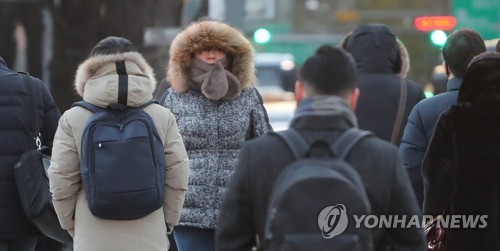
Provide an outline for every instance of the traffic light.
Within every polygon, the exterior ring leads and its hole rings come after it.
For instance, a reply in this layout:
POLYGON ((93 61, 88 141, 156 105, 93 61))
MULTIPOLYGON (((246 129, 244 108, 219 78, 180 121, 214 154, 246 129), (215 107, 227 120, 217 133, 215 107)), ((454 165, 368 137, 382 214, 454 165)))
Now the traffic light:
POLYGON ((267 29, 261 28, 259 29, 257 29, 254 33, 253 38, 255 42, 260 44, 269 42, 271 38, 271 33, 267 29))
POLYGON ((447 35, 444 31, 440 30, 435 30, 430 33, 430 38, 432 43, 437 46, 443 46, 447 39, 447 35))
POLYGON ((414 26, 416 30, 425 32, 429 32, 430 39, 433 44, 437 46, 443 46, 447 39, 447 34, 443 31, 448 31, 453 29, 456 26, 457 22, 456 18, 453 16, 420 16, 414 18, 414 26))

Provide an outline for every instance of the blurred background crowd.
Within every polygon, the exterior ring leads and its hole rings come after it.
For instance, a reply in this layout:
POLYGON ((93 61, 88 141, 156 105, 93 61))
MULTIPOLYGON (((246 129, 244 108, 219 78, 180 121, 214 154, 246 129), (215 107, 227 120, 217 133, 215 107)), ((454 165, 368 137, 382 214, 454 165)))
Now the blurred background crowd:
POLYGON ((410 58, 410 68, 407 77, 420 84, 428 97, 445 91, 446 79, 442 65, 441 47, 449 33, 458 28, 467 27, 479 32, 492 51, 500 34, 500 0, 421 0, 417 1, 409 0, 140 0, 0 0, 0 53, 9 67, 19 71, 26 71, 44 81, 49 87, 60 110, 67 110, 72 103, 78 99, 72 88, 74 70, 87 57, 87 53, 98 40, 110 35, 127 37, 134 43, 153 67, 158 80, 164 78, 170 42, 181 29, 191 22, 205 16, 228 23, 244 32, 253 43, 258 79, 257 86, 262 93, 273 125, 277 130, 285 128, 294 105, 292 92, 298 66, 322 44, 337 45, 342 37, 361 23, 384 23, 390 27, 407 48, 410 58))

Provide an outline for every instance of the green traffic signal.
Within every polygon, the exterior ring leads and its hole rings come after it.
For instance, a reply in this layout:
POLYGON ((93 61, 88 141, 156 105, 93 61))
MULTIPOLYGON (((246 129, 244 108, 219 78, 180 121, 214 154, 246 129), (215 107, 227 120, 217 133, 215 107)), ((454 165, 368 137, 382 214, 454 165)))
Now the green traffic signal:
POLYGON ((253 38, 256 43, 266 43, 270 41, 271 37, 271 33, 266 29, 261 28, 261 29, 256 30, 254 33, 253 38))
POLYGON ((440 30, 435 30, 431 32, 430 36, 431 42, 435 45, 439 46, 443 46, 445 43, 447 39, 447 35, 444 31, 440 30))

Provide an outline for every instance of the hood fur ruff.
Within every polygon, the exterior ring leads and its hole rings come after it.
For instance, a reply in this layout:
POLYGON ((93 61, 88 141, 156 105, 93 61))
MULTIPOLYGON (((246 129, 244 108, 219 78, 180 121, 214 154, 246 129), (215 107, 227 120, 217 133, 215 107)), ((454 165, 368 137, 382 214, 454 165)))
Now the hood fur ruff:
POLYGON ((173 89, 178 93, 182 93, 188 90, 191 82, 190 78, 191 70, 192 58, 195 53, 207 48, 215 48, 220 49, 232 57, 233 62, 230 70, 239 80, 241 84, 241 89, 246 89, 252 86, 256 79, 253 60, 253 49, 250 43, 241 32, 226 24, 216 21, 201 21, 190 25, 175 37, 170 48, 170 55, 169 64, 167 70, 167 77, 173 89))
POLYGON ((151 84, 148 86, 150 90, 147 90, 148 93, 154 93, 156 86, 156 81, 153 70, 140 53, 136 52, 128 52, 124 53, 107 55, 100 55, 94 56, 89 58, 79 65, 76 75, 74 84, 77 92, 82 98, 84 93, 84 88, 88 80, 93 77, 100 68, 107 64, 113 64, 117 61, 123 60, 126 62, 131 62, 137 65, 144 75, 146 75, 149 79, 151 84))
MULTIPOLYGON (((410 61, 409 54, 405 45, 399 38, 396 38, 397 44, 397 49, 399 52, 401 63, 400 71, 394 73, 398 75, 398 76, 405 79, 410 69, 410 61)), ((338 47, 343 48, 345 48, 346 41, 352 33, 352 31, 351 31, 343 37, 340 41, 338 45, 338 47)))

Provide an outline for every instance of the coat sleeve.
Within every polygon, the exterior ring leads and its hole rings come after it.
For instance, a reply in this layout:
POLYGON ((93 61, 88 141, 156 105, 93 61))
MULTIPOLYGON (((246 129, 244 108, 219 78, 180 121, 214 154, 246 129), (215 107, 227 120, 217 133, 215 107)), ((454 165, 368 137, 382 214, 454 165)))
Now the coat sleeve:
POLYGON ((250 115, 251 116, 250 121, 251 125, 250 138, 256 138, 273 131, 273 129, 270 124, 267 112, 263 104, 262 98, 257 89, 253 88, 252 91, 255 94, 251 96, 253 100, 252 104, 253 104, 250 115))
POLYGON ((216 250, 222 251, 229 250, 250 250, 255 244, 256 229, 253 223, 252 214, 253 205, 251 193, 252 189, 251 186, 252 178, 250 172, 250 168, 252 165, 252 158, 251 147, 245 143, 240 155, 239 161, 231 180, 227 190, 220 210, 218 226, 216 230, 216 250))
POLYGON ((67 118, 64 113, 60 120, 55 134, 50 167, 49 166, 48 173, 49 181, 53 204, 61 225, 63 229, 70 231, 74 228, 74 216, 78 193, 81 188, 81 179, 79 165, 79 158, 76 144, 73 133, 67 120, 67 118))
POLYGON ((161 102, 159 104, 169 109, 172 109, 172 98, 169 90, 167 89, 164 93, 160 99, 161 102))
POLYGON ((178 224, 180 217, 180 213, 184 203, 185 196, 188 186, 188 181, 190 173, 188 157, 185 148, 182 138, 179 132, 177 124, 174 115, 168 110, 167 131, 164 141, 164 149, 166 161, 165 184, 165 196, 163 208, 166 222, 168 229, 168 233, 171 233, 174 226, 178 224))
MULTIPOLYGON (((417 204, 415 196, 409 183, 408 176, 396 152, 393 158, 398 160, 394 162, 395 167, 391 179, 392 185, 389 214, 390 215, 406 216, 406 223, 411 222, 411 217, 417 217, 418 221, 416 224, 421 224, 422 215, 419 207, 417 204)), ((413 225, 403 228, 400 227, 387 229, 387 243, 391 246, 391 250, 399 250, 403 251, 412 250, 419 250, 423 251, 426 250, 426 239, 422 228, 418 225, 413 224, 413 225)))
POLYGON ((427 214, 435 216, 442 213, 446 209, 448 208, 452 189, 452 148, 449 146, 452 146, 451 136, 446 126, 446 118, 449 113, 445 112, 440 117, 436 125, 434 133, 423 161, 422 170, 424 185, 424 214, 427 214))
POLYGON ((423 180, 421 170, 422 161, 428 144, 424 126, 422 120, 420 108, 421 107, 419 102, 412 110, 409 116, 404 132, 401 143, 399 148, 399 152, 403 162, 403 164, 407 171, 414 191, 420 207, 423 203, 423 180))

